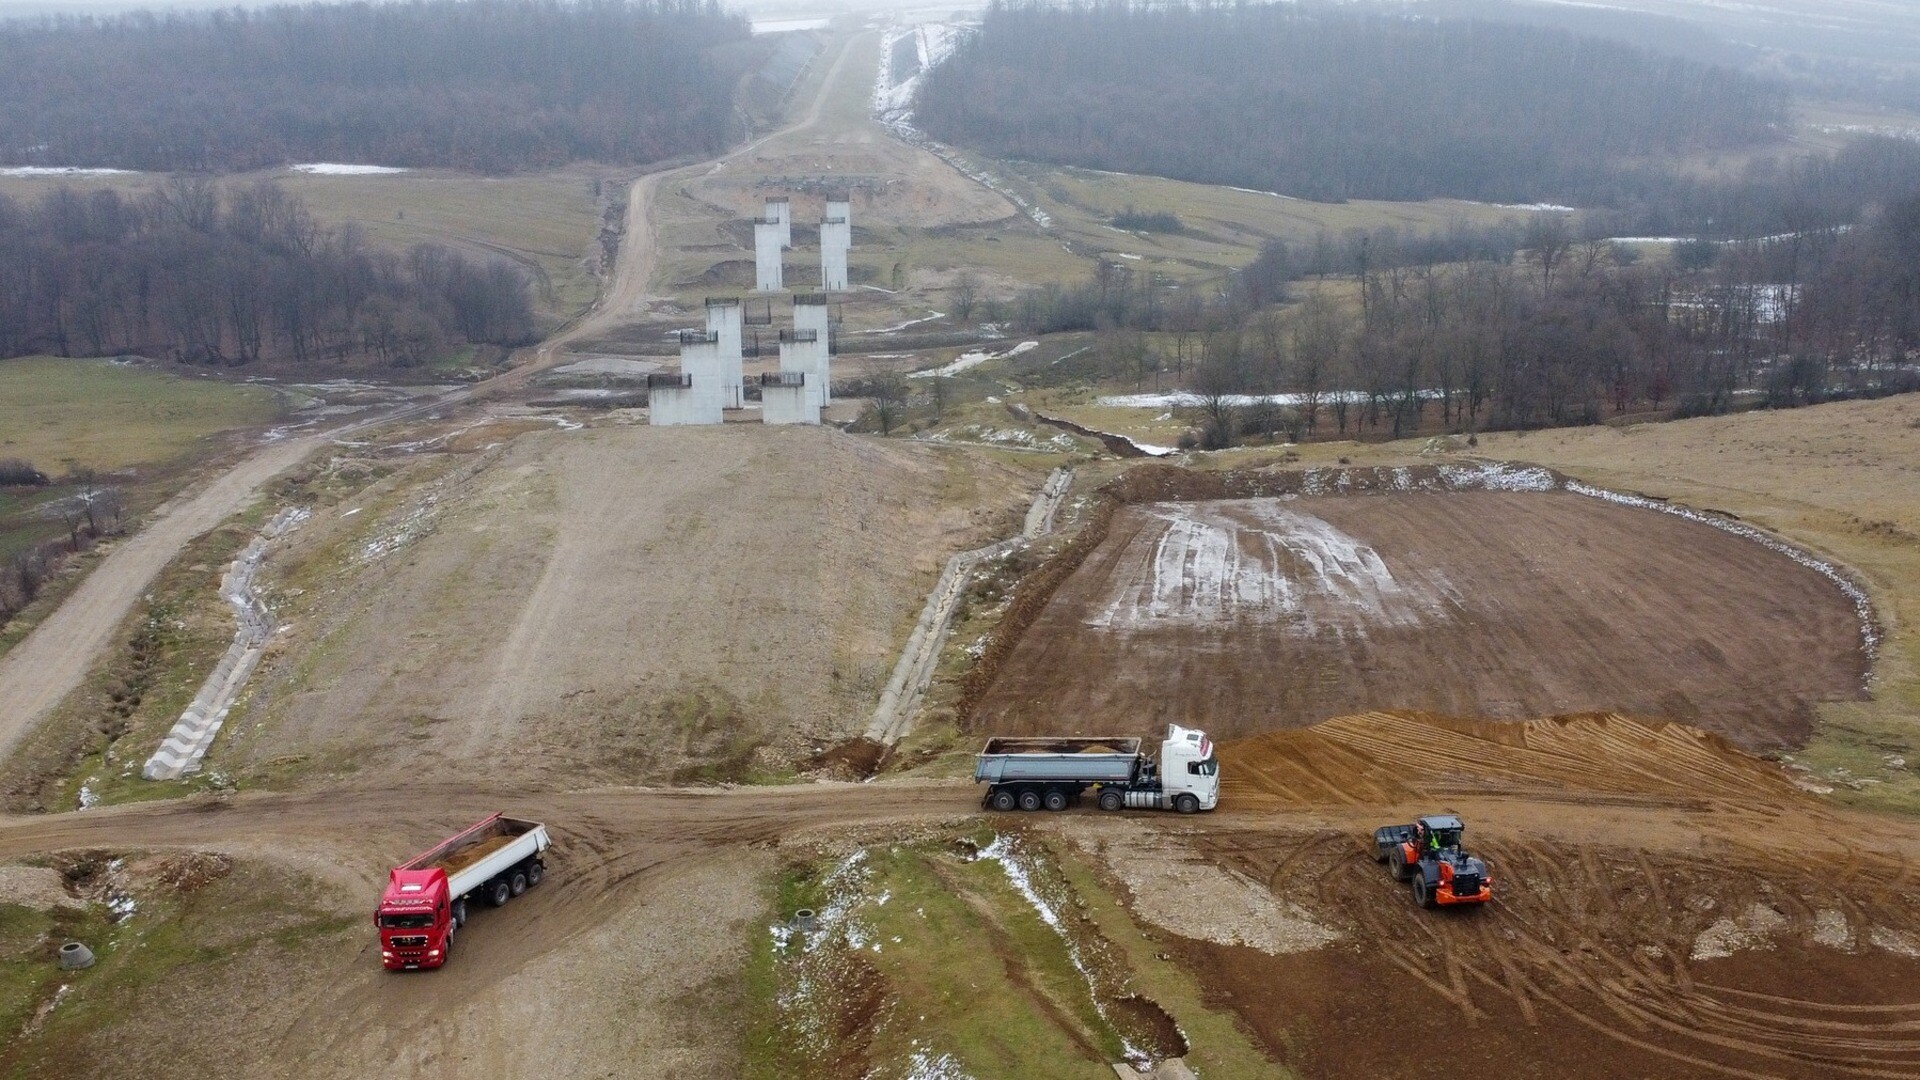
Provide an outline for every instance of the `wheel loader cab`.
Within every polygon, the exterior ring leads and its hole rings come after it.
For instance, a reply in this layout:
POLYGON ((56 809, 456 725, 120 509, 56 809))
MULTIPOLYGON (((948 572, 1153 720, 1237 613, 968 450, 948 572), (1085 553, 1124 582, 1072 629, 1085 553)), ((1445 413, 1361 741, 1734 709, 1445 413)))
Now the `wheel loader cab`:
POLYGON ((1423 851, 1456 850, 1461 847, 1465 824, 1458 818, 1448 815, 1433 815, 1420 818, 1415 824, 1418 831, 1417 848, 1423 851))

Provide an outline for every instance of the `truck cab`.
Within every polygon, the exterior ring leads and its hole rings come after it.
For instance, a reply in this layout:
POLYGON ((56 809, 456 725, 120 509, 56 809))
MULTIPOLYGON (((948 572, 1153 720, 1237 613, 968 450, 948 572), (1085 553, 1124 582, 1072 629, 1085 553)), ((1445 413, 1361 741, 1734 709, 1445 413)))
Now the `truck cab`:
POLYGON ((1217 805, 1219 785, 1219 763, 1210 739, 1202 731, 1169 724, 1168 736, 1163 743, 1160 758, 1160 784, 1170 800, 1177 800, 1180 794, 1192 794, 1197 801, 1197 810, 1211 810, 1217 805))
POLYGON ((459 921, 455 903, 451 896, 446 873, 436 866, 425 869, 395 869, 390 872, 390 881, 375 915, 383 964, 389 970, 439 968, 446 960, 451 936, 459 921))

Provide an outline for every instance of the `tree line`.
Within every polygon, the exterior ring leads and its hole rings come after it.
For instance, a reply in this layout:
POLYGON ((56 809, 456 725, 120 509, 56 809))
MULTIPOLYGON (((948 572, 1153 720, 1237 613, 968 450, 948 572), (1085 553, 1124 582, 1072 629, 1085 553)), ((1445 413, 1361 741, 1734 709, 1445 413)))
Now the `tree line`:
POLYGON ((1614 161, 1738 149, 1773 140, 1786 118, 1787 93, 1780 85, 1741 72, 1549 28, 1473 20, 1437 20, 1301 4, 1200 6, 1106 2, 1060 6, 995 0, 979 29, 924 79, 916 106, 917 123, 935 138, 980 149, 991 155, 1274 190, 1313 199, 1458 197, 1503 202, 1593 202, 1592 194, 1623 182, 1614 161))
POLYGON ((408 3, 315 4, 201 12, 141 12, 110 17, 68 16, 0 23, 0 164, 107 167, 154 171, 244 171, 304 161, 341 161, 499 172, 587 159, 629 164, 720 150, 736 135, 732 90, 744 58, 721 47, 750 38, 746 18, 723 12, 713 0, 414 0, 408 3))
POLYGON ((1052 365, 1046 379, 1090 378, 1189 388, 1201 402, 1200 442, 1215 448, 1247 436, 1403 436, 1437 427, 1454 433, 1595 423, 1609 417, 1642 412, 1684 416, 1725 412, 1746 402, 1786 407, 1833 399, 1920 390, 1920 193, 1865 211, 1852 226, 1732 243, 1699 242, 1672 259, 1642 261, 1590 221, 1559 213, 1540 214, 1524 226, 1404 237, 1388 228, 1292 248, 1274 241, 1251 266, 1209 293, 1193 288, 1172 291, 1133 269, 1105 262, 1087 283, 1030 290, 1005 305, 989 304, 984 317, 1011 319, 1023 333, 1093 330, 1096 347, 1072 365, 1052 365), (1288 406, 1257 399, 1287 394, 1288 406))
POLYGON ((65 356, 137 353, 192 363, 239 365, 267 358, 304 362, 361 360, 396 366, 421 364, 459 343, 522 345, 535 337, 530 283, 523 269, 498 259, 477 260, 440 245, 418 245, 402 254, 369 245, 356 228, 319 226, 298 197, 269 181, 224 189, 207 178, 175 178, 138 197, 107 189, 83 193, 61 186, 26 206, 0 194, 0 357, 47 353, 65 356))

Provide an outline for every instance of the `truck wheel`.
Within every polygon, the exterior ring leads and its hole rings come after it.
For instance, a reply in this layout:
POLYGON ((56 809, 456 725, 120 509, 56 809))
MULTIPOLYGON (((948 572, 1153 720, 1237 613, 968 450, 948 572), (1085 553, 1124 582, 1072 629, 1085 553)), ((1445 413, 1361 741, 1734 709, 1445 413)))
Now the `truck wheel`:
POLYGON ((466 899, 462 898, 454 902, 451 913, 454 926, 458 928, 464 926, 467 919, 466 899))
POLYGON ((544 872, 544 864, 537 860, 527 864, 526 875, 526 881, 529 888, 536 886, 543 880, 544 872))
POLYGON ((1404 856, 1397 852, 1393 852, 1389 857, 1389 865, 1393 878, 1397 881, 1405 882, 1414 875, 1414 867, 1406 862, 1404 856))
POLYGON ((1018 805, 1021 810, 1031 812, 1040 810, 1042 805, 1040 794, 1034 791, 1029 790, 1020 792, 1018 796, 1018 805))
POLYGON ((1423 908, 1432 908, 1436 906, 1436 899, 1425 878, 1424 873, 1414 876, 1412 884, 1413 897, 1417 905, 1423 908))
POLYGON ((1043 804, 1045 809, 1053 812, 1064 811, 1068 806, 1070 800, 1066 792, 1056 789, 1046 791, 1043 797, 1043 804))
POLYGON ((504 906, 510 899, 512 895, 509 882, 502 878, 495 878, 487 886, 487 898, 490 905, 496 908, 504 906))
POLYGON ((1098 807, 1104 811, 1117 811, 1123 808, 1124 799, 1121 793, 1117 791, 1102 791, 1098 798, 1098 807))
POLYGON ((522 895, 526 890, 528 886, 527 876, 524 871, 516 871, 511 874, 509 885, 511 895, 516 897, 522 895))
POLYGON ((993 793, 991 797, 991 805, 994 810, 1005 812, 1015 810, 1019 804, 1013 791, 1001 790, 993 793))
POLYGON ((1180 814, 1191 814, 1197 812, 1200 807, 1197 798, 1190 794, 1182 794, 1174 800, 1174 807, 1180 814))

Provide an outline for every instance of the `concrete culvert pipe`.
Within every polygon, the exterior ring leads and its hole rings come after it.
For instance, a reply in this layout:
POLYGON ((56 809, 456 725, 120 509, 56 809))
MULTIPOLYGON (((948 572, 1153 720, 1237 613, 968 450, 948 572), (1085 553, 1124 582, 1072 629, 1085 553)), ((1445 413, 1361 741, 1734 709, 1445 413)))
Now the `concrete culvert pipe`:
POLYGON ((76 970, 92 967, 96 959, 92 951, 81 942, 68 942, 60 947, 58 955, 59 967, 64 970, 76 970))
POLYGON ((802 908, 796 911, 790 923, 790 929, 796 932, 811 932, 818 929, 818 920, 814 910, 802 908))

